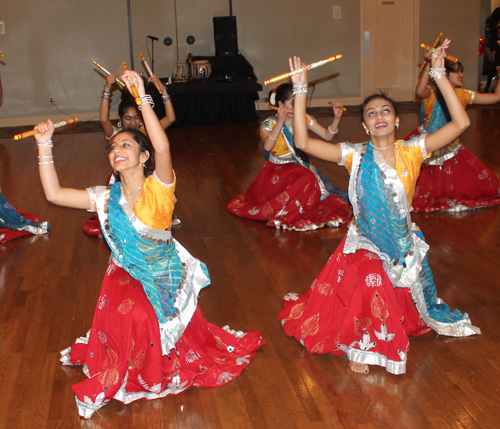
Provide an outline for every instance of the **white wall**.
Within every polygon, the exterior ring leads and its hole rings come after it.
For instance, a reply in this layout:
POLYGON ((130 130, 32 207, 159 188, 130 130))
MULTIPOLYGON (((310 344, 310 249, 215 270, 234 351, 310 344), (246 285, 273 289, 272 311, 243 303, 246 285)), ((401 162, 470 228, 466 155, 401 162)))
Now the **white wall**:
MULTIPOLYGON (((79 1, 47 0, 2 0, 0 20, 6 23, 6 35, 0 35, 0 48, 7 54, 0 62, 4 93, 0 113, 0 126, 32 124, 49 116, 57 120, 57 113, 48 100, 51 95, 62 110, 85 119, 97 115, 104 78, 98 74, 91 61, 95 59, 112 71, 117 71, 122 61, 130 62, 126 0, 93 0, 79 1)), ((253 66, 260 83, 287 70, 287 57, 298 54, 308 63, 341 53, 342 59, 311 72, 309 78, 317 83, 313 98, 326 105, 326 99, 356 100, 360 94, 360 2, 373 0, 314 0, 307 2, 292 0, 233 0, 233 13, 237 18, 239 48, 253 66), (342 7, 342 20, 333 20, 333 5, 342 7)), ((480 0, 421 0, 421 21, 420 32, 422 41, 433 41, 440 30, 453 39, 453 51, 466 65, 466 87, 474 88, 477 81, 477 39, 479 35, 479 18, 480 0)), ((155 43, 155 73, 162 77, 170 75, 177 56, 175 43, 169 48, 162 43, 167 35, 175 40, 174 0, 131 0, 135 68, 141 71, 140 52, 146 53, 146 35, 158 36, 160 41, 155 43)), ((212 17, 229 15, 229 2, 225 0, 177 0, 179 58, 184 60, 188 52, 198 55, 214 55, 212 17), (196 44, 188 46, 185 41, 188 34, 196 37, 196 44)), ((269 88, 265 87, 260 99, 267 98, 269 88)))

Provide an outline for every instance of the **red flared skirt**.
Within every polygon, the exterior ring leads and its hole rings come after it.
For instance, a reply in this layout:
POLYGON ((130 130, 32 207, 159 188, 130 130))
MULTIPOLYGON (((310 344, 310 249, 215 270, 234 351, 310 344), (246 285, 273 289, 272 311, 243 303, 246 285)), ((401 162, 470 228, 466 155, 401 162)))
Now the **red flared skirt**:
POLYGON ((62 352, 62 362, 71 365, 84 365, 84 370, 89 378, 73 386, 80 414, 88 418, 96 410, 114 398, 126 403, 141 399, 154 399, 182 393, 191 386, 220 386, 237 377, 255 355, 257 349, 265 343, 258 332, 250 332, 239 338, 228 331, 206 322, 198 307, 176 346, 168 355, 163 356, 157 317, 140 283, 121 268, 111 263, 105 275, 90 331, 86 338, 80 338, 77 343, 62 352))
POLYGON ((430 330, 421 320, 413 302, 410 291, 405 288, 394 288, 385 272, 379 257, 370 251, 360 250, 353 254, 343 254, 345 238, 304 296, 297 296, 297 300, 285 300, 279 316, 286 334, 292 336, 312 353, 332 353, 336 355, 347 353, 349 358, 359 362, 383 366, 393 373, 404 373, 405 369, 406 355, 409 349, 409 335, 420 335, 430 330))
POLYGON ((267 160, 257 178, 250 186, 245 194, 239 196, 230 201, 227 207, 230 212, 240 217, 257 220, 267 221, 269 226, 280 228, 298 230, 309 230, 323 227, 328 224, 332 226, 347 226, 352 217, 350 205, 335 195, 330 195, 321 201, 321 191, 315 176, 309 169, 293 163, 275 164, 267 160))
MULTIPOLYGON (((465 146, 461 145, 456 155, 439 166, 435 165, 423 165, 416 184, 415 192, 412 203, 413 212, 425 212, 472 209, 483 207, 491 207, 500 205, 500 185, 499 180, 493 172, 470 152, 465 146)), ((417 128, 404 140, 408 140, 411 136, 420 134, 417 128)))

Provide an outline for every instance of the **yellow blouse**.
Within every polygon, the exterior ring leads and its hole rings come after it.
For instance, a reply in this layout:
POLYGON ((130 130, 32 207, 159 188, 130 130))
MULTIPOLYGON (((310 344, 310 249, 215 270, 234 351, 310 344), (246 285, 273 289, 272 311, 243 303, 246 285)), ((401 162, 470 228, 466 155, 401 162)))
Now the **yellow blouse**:
MULTIPOLYGON (((280 132, 278 139, 274 145, 271 151, 271 155, 278 157, 284 156, 290 153, 290 151, 287 145, 283 132, 280 132)), ((269 118, 261 125, 261 130, 272 131, 276 124, 274 121, 269 118)), ((315 121, 314 117, 306 114, 307 127, 309 128, 315 121)))
POLYGON ((148 227, 159 230, 166 230, 171 228, 172 224, 172 215, 176 201, 175 193, 176 177, 174 172, 174 182, 171 184, 165 184, 160 181, 155 172, 153 175, 147 177, 143 185, 141 196, 134 206, 133 210, 137 217, 148 227))
MULTIPOLYGON (((415 185, 420 172, 421 166, 423 162, 431 154, 426 152, 425 147, 425 134, 409 141, 397 140, 395 147, 396 169, 398 176, 405 188, 410 206, 415 192, 415 185)), ((352 163, 354 152, 351 147, 354 144, 342 144, 343 157, 339 165, 343 165, 351 174, 352 163)))
MULTIPOLYGON (((436 94, 435 90, 432 90, 431 95, 427 98, 422 101, 424 108, 424 117, 426 120, 430 120, 432 113, 433 108, 436 101, 436 94)), ((464 108, 465 108, 467 104, 472 104, 475 94, 474 92, 469 90, 465 90, 461 88, 455 88, 455 91, 464 108)))

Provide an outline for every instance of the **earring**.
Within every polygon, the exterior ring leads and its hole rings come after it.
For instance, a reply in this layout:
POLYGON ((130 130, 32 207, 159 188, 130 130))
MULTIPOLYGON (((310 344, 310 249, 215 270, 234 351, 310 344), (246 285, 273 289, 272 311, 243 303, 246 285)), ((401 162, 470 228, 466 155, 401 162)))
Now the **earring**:
POLYGON ((369 135, 370 135, 370 133, 368 129, 365 129, 366 134, 369 135))
POLYGON ((398 130, 399 127, 399 122, 395 124, 395 125, 398 130))

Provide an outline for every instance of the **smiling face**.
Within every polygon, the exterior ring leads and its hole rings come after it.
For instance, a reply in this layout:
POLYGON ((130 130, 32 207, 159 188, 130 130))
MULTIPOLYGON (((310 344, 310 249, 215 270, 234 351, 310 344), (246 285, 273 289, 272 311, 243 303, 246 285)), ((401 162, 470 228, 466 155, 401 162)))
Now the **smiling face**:
POLYGON ((395 131, 395 127, 399 125, 399 117, 397 117, 393 105, 387 100, 378 97, 369 101, 364 108, 363 117, 363 126, 372 136, 379 137, 387 136, 395 131))
POLYGON ((116 135, 111 142, 110 145, 109 159, 111 167, 116 171, 120 173, 129 169, 143 169, 143 163, 146 162, 149 157, 149 152, 147 151, 141 152, 141 147, 134 139, 131 133, 127 132, 123 132, 116 135))
POLYGON ((141 121, 139 111, 134 107, 128 107, 130 108, 126 109, 121 119, 122 124, 123 128, 125 128, 138 129, 140 125, 141 121))
POLYGON ((449 80, 453 87, 461 87, 463 84, 463 73, 462 71, 458 71, 456 72, 450 72, 448 76, 449 80))

